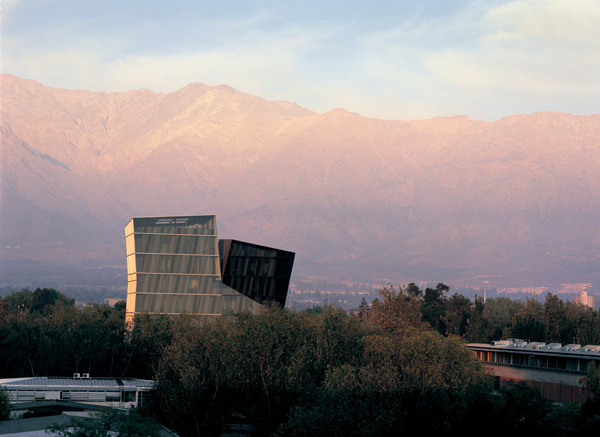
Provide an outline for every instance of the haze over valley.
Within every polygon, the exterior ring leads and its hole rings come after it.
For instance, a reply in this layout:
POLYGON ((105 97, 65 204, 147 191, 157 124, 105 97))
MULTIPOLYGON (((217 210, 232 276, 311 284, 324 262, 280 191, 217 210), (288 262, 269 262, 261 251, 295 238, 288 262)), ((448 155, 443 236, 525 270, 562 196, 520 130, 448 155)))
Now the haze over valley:
POLYGON ((494 122, 475 121, 465 116, 399 121, 372 119, 340 109, 318 114, 290 102, 265 100, 225 86, 211 86, 195 83, 172 93, 158 94, 145 89, 118 93, 90 92, 51 88, 7 74, 2 75, 2 283, 19 286, 49 281, 59 284, 82 284, 106 268, 109 285, 125 284, 124 224, 133 216, 160 215, 217 214, 219 237, 252 241, 296 252, 295 278, 405 283, 415 281, 440 281, 455 286, 531 287, 565 283, 590 283, 597 292, 600 281, 600 115, 578 116, 562 113, 539 113, 509 116, 494 122))

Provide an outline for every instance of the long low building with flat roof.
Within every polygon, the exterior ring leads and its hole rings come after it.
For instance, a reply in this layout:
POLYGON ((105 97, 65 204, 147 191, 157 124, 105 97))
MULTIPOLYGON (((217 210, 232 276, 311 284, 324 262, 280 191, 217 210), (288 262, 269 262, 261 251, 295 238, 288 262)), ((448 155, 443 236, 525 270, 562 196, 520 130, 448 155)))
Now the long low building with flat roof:
POLYGON ((550 400, 560 402, 572 402, 583 403, 589 395, 581 387, 580 380, 587 375, 587 363, 594 362, 600 367, 600 345, 590 345, 582 346, 578 344, 563 345, 559 343, 528 342, 523 340, 509 339, 486 344, 474 343, 466 345, 472 350, 473 354, 491 370, 496 378, 497 386, 504 386, 509 380, 520 381, 526 381, 530 386, 539 388, 543 396, 550 400))
POLYGON ((149 395, 154 386, 153 381, 135 378, 91 377, 86 374, 74 374, 74 378, 64 377, 31 377, 0 379, 0 387, 5 387, 14 410, 26 410, 44 405, 54 405, 58 407, 82 409, 90 409, 90 407, 106 407, 122 409, 134 408, 143 405, 145 397, 149 395))

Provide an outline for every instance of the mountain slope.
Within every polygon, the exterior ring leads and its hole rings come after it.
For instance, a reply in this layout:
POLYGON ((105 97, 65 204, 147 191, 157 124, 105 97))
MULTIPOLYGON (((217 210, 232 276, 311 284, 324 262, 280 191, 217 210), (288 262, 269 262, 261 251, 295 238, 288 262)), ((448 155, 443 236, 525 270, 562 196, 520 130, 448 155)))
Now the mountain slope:
POLYGON ((371 119, 339 109, 320 115, 288 102, 271 102, 224 87, 193 84, 171 94, 155 94, 147 90, 108 94, 55 89, 5 74, 2 78, 2 260, 15 263, 34 259, 50 263, 79 263, 83 258, 96 265, 124 265, 123 225, 133 216, 153 215, 218 214, 219 235, 297 251, 296 273, 323 277, 388 278, 393 281, 424 280, 467 281, 474 276, 496 276, 498 283, 599 282, 600 212, 600 115, 586 116, 552 113, 510 116, 491 123, 456 117, 416 121, 390 121, 371 119))

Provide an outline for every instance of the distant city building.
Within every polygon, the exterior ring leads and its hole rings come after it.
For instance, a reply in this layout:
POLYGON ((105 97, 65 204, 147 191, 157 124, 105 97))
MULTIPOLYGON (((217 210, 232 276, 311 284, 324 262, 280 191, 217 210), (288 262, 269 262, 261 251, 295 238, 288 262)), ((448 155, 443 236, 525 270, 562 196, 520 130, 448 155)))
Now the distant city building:
POLYGON ((505 385, 509 380, 520 381, 526 381, 528 385, 538 388, 543 396, 550 400, 560 402, 572 402, 583 403, 586 399, 587 395, 580 387, 579 379, 587 375, 587 366, 591 361, 600 366, 600 345, 589 345, 583 346, 576 344, 563 345, 559 343, 528 342, 521 340, 505 340, 494 342, 490 344, 467 344, 475 356, 487 366, 493 373, 499 386, 505 385))
POLYGON ((124 300, 121 298, 107 298, 105 299, 104 300, 104 304, 109 306, 112 307, 113 307, 119 302, 124 300))
POLYGON ((294 259, 294 253, 233 240, 224 240, 219 246, 215 215, 198 216, 178 216, 133 218, 125 228, 128 277, 128 285, 126 309, 126 321, 131 324, 135 315, 143 313, 177 314, 186 313, 193 315, 212 318, 241 311, 258 312, 263 302, 276 301, 284 306, 294 259))
POLYGON ((574 301, 575 303, 590 307, 590 308, 595 309, 595 297, 591 296, 588 295, 586 291, 583 291, 580 296, 574 296, 574 301))

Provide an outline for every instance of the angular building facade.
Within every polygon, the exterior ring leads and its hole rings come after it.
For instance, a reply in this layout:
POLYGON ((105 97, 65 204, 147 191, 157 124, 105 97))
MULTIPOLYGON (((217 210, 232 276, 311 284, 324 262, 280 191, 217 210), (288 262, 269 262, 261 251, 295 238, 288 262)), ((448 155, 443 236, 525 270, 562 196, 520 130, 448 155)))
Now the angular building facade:
POLYGON ((267 247, 235 240, 219 240, 219 247, 221 270, 223 283, 232 288, 260 303, 276 301, 283 307, 286 300, 295 254, 291 252, 267 247))
MULTIPOLYGON (((264 301, 275 300, 284 305, 285 301, 280 292, 271 291, 271 282, 259 278, 256 283, 263 285, 262 292, 256 292, 256 288, 248 287, 249 293, 243 293, 223 282, 221 272, 221 262, 215 215, 199 216, 147 217, 132 219, 125 228, 127 257, 128 282, 126 320, 130 324, 136 314, 155 313, 175 315, 183 313, 210 318, 242 311, 257 313, 264 301), (258 299, 252 298, 253 293, 258 299)), ((228 252, 226 259, 235 259, 239 264, 244 256, 251 259, 243 264, 266 266, 267 272, 280 273, 275 267, 276 258, 265 256, 259 262, 253 248, 261 247, 263 251, 285 253, 288 261, 291 253, 287 281, 288 285, 293 261, 293 253, 237 242, 245 245, 245 255, 237 249, 228 252), (263 259, 273 259, 272 263, 263 259)), ((251 270, 245 270, 247 276, 251 270)), ((240 283, 234 281, 229 284, 240 283)))

